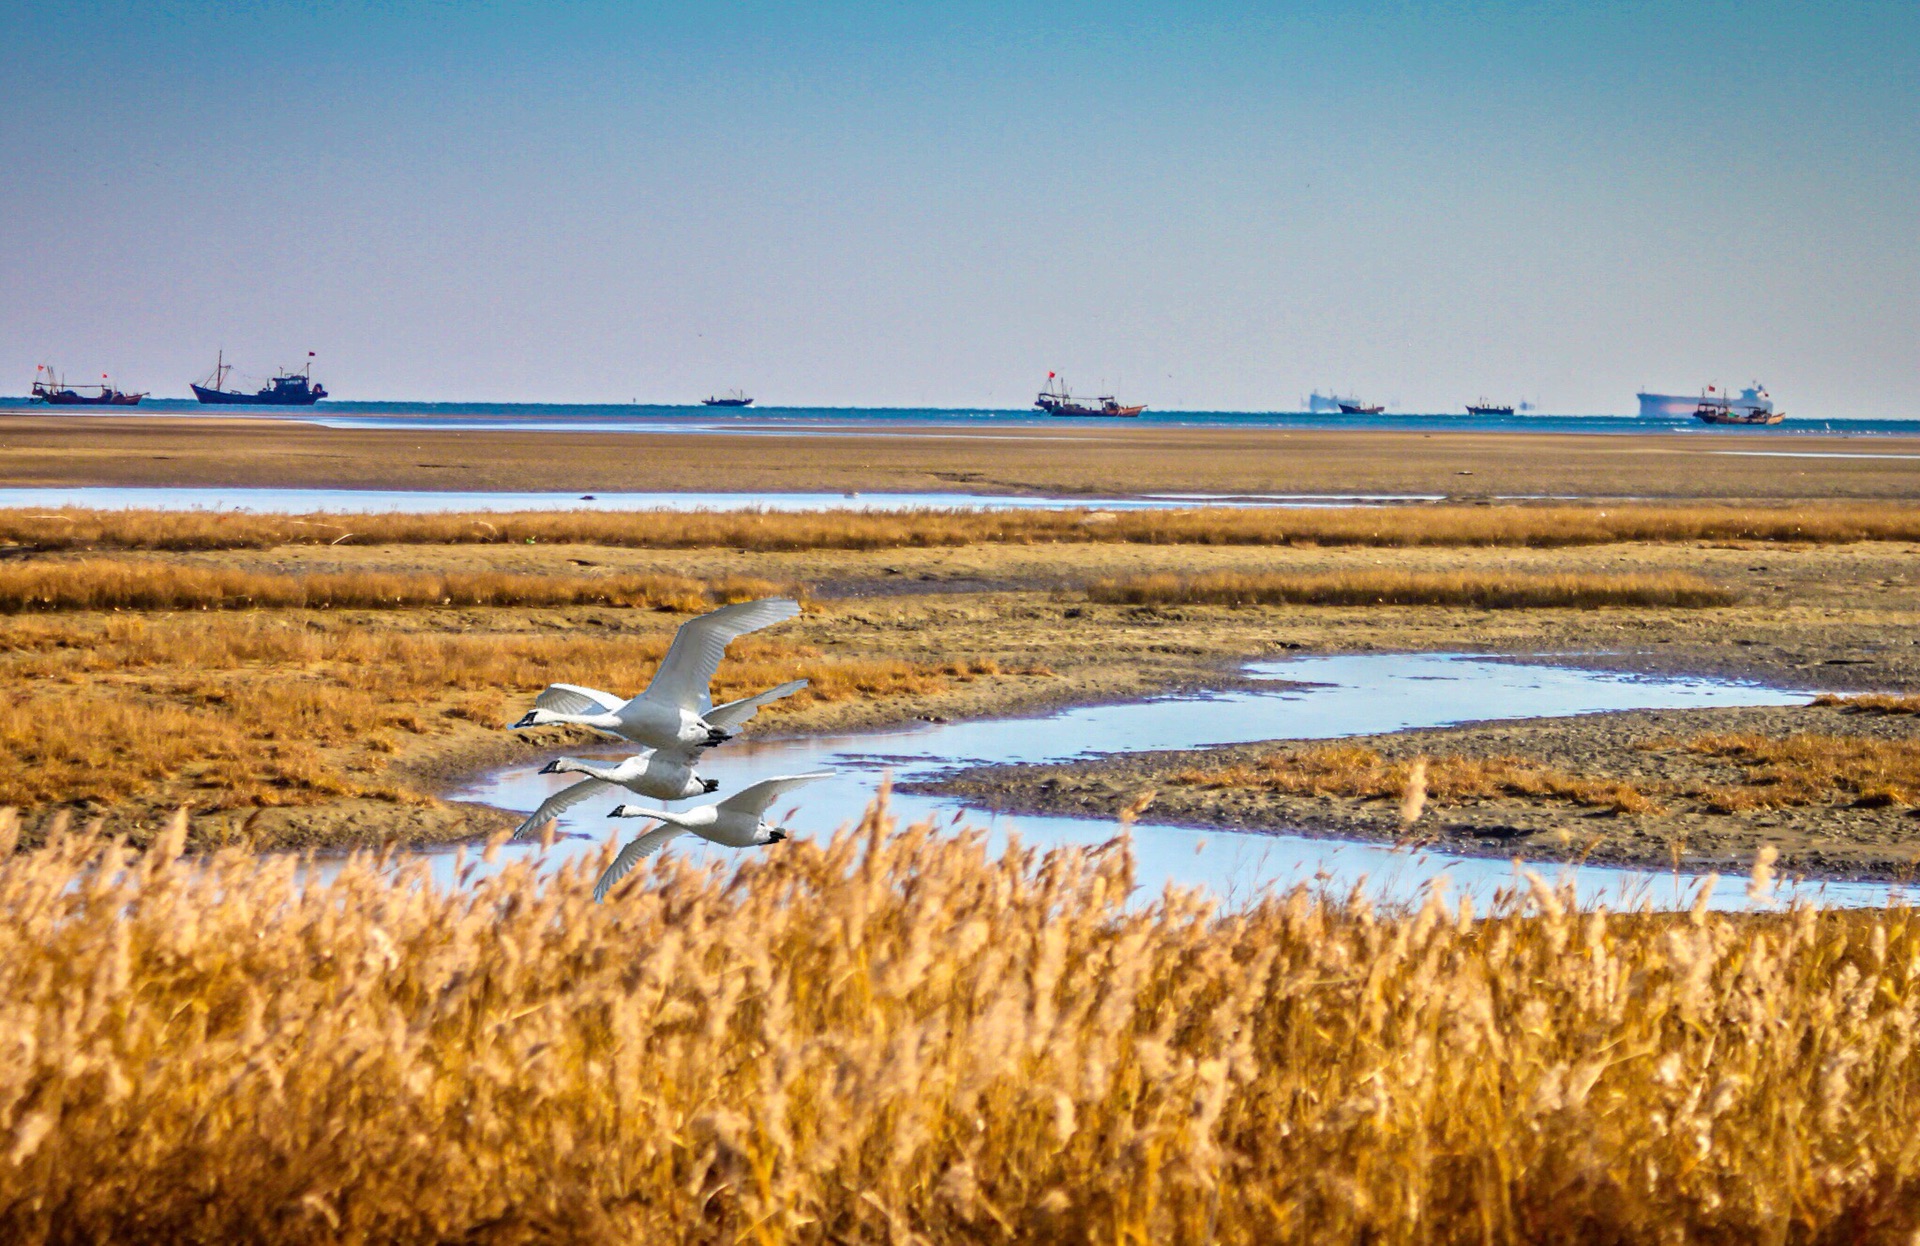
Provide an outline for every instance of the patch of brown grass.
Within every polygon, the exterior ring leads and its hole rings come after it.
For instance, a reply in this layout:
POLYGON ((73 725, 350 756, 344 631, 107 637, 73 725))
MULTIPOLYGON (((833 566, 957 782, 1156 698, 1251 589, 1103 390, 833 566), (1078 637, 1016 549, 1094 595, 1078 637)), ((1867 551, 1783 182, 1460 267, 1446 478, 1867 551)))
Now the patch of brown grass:
POLYGON ((1096 581, 1086 589, 1091 601, 1132 605, 1212 605, 1463 606, 1489 609, 1626 606, 1688 608, 1732 605, 1739 598, 1731 589, 1685 573, 1600 575, 1487 572, 1419 572, 1364 570, 1312 574, 1215 572, 1192 574, 1152 574, 1096 581))
POLYGON ((555 576, 493 572, 437 574, 358 571, 282 574, 135 560, 83 559, 0 564, 0 612, 127 609, 134 610, 300 608, 392 609, 433 606, 492 606, 555 607, 597 605, 697 611, 722 603, 778 595, 792 588, 740 576, 710 583, 679 576, 654 574, 555 576))
POLYGON ((1136 898, 1129 845, 988 856, 984 833, 923 825, 896 833, 878 810, 859 828, 742 855, 732 878, 665 853, 596 906, 589 891, 607 853, 541 876, 519 861, 451 890, 363 855, 327 881, 236 851, 177 862, 180 828, 139 861, 75 835, 40 853, 0 856, 0 1234, 9 1241, 536 1242, 1221 1242, 1907 1241, 1920 1227, 1920 1155, 1911 1144, 1913 1087, 1920 1082, 1920 927, 1911 910, 1626 916, 1584 911, 1537 879, 1481 920, 1435 893, 1413 912, 1295 891, 1226 913, 1201 892, 1136 898))
POLYGON ((1565 547, 1623 542, 1738 541, 1828 544, 1864 541, 1920 541, 1920 506, 1858 503, 1761 507, 1657 504, 1356 507, 1320 510, 1212 508, 1173 511, 863 512, 556 512, 417 515, 287 515, 67 509, 0 511, 0 542, 49 550, 88 549, 213 550, 299 544, 488 544, 573 543, 646 548, 730 548, 754 550, 872 549, 1056 542, 1246 545, 1565 547))
POLYGON ((1746 771, 1741 785, 1718 785, 1691 792, 1715 811, 1728 813, 1829 803, 1838 800, 1865 807, 1920 804, 1920 740, 1893 740, 1811 733, 1772 737, 1749 733, 1703 735, 1687 741, 1685 748, 1696 755, 1736 763, 1746 771))
POLYGON ((1816 706, 1835 707, 1847 712, 1882 714, 1920 714, 1920 694, 1854 694, 1850 695, 1820 694, 1811 703, 1816 706))
MULTIPOLYGON (((647 634, 512 633, 418 631, 267 612, 235 615, 25 618, 0 629, 0 678, 28 693, 0 700, 0 804, 109 803, 132 798, 190 801, 198 811, 319 802, 343 794, 415 799, 407 788, 381 777, 398 738, 440 735, 456 720, 501 728, 523 709, 528 695, 559 679, 631 694, 646 686, 669 644, 676 619, 647 634)), ((712 685, 716 700, 734 699, 798 677, 810 680, 808 689, 762 712, 773 719, 810 704, 927 695, 1000 671, 990 660, 931 663, 834 655, 776 636, 746 636, 734 642, 712 685)))
POLYGON ((302 714, 297 696, 291 709, 275 695, 257 690, 247 703, 209 712, 141 697, 88 695, 29 696, 0 702, 0 802, 29 806, 83 802, 107 805, 165 787, 191 794, 198 808, 209 810, 308 803, 344 795, 371 794, 398 800, 403 795, 390 784, 357 782, 321 756, 312 742, 285 729, 302 714))
MULTIPOLYGON (((1174 775, 1171 782, 1205 788, 1267 791, 1287 795, 1402 800, 1415 762, 1390 763, 1376 750, 1347 742, 1300 746, 1266 753, 1250 764, 1186 769, 1174 775)), ((1477 757, 1443 755, 1424 758, 1424 799, 1437 805, 1456 805, 1475 800, 1510 797, 1550 800, 1626 813, 1660 812, 1660 806, 1638 787, 1621 781, 1588 779, 1532 764, 1513 756, 1477 757)))

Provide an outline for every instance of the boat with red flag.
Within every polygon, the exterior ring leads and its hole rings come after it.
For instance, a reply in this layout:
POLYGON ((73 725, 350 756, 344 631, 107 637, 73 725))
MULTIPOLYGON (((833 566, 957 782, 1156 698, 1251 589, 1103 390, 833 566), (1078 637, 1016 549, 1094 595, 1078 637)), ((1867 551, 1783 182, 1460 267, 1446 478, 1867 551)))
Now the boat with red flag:
POLYGON ((56 380, 53 370, 45 365, 38 365, 31 391, 32 400, 53 405, 80 406, 137 406, 147 394, 122 392, 112 387, 107 374, 102 374, 102 381, 98 384, 70 385, 63 379, 56 380))
POLYGON ((328 396, 323 386, 310 380, 310 373, 314 352, 308 351, 308 364, 299 372, 284 371, 275 375, 268 384, 253 392, 231 391, 225 388, 227 376, 233 369, 224 363, 224 352, 218 354, 215 370, 201 383, 190 384, 193 394, 202 404, 221 405, 257 405, 298 406, 311 405, 328 396))
POLYGON ((1146 409, 1146 405, 1121 405, 1113 395, 1104 395, 1090 401, 1073 397, 1066 383, 1053 372, 1049 372, 1047 385, 1038 395, 1034 405, 1051 416, 1123 418, 1137 417, 1146 409))

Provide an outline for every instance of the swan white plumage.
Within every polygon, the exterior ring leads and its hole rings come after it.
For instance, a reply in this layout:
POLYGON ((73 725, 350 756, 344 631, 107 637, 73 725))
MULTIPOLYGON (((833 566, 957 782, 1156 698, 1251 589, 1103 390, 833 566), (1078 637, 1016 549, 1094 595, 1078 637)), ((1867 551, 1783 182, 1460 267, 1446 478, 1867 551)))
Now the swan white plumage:
POLYGON ((614 809, 612 816, 650 818, 665 824, 648 830, 626 845, 596 883, 593 896, 597 902, 640 861, 653 855, 678 835, 690 832, 718 845, 740 848, 770 844, 786 839, 786 829, 765 819, 766 810, 780 795, 804 784, 832 776, 831 770, 795 775, 776 776, 753 784, 715 804, 704 805, 678 813, 623 804, 614 809))
POLYGON ((579 803, 617 786, 636 794, 671 801, 714 792, 718 789, 718 781, 702 779, 694 770, 692 758, 684 753, 649 750, 608 765, 598 765, 572 758, 556 758, 541 769, 542 774, 577 773, 589 776, 549 796, 513 833, 513 840, 524 840, 545 824, 579 803))
POLYGON ((555 724, 580 725, 654 749, 689 750, 719 744, 766 704, 803 689, 808 681, 798 680, 715 708, 710 701, 710 684, 727 647, 736 637, 796 617, 800 607, 792 599, 764 599, 727 606, 682 624, 646 690, 626 701, 603 691, 570 684, 552 684, 536 698, 535 707, 512 726, 519 728, 555 724))

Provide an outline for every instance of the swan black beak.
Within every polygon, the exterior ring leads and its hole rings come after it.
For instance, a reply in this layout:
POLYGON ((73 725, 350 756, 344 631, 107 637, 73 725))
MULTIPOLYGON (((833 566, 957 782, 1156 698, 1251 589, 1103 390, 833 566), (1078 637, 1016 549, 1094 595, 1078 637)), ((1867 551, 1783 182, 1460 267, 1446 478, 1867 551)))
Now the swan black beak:
POLYGON ((707 742, 709 746, 720 744, 732 738, 731 734, 719 728, 710 728, 707 742))
POLYGON ((787 839, 788 836, 784 829, 776 828, 769 832, 770 842, 781 842, 787 839))
POLYGON ((518 721, 512 725, 512 729, 517 729, 529 727, 536 725, 535 718, 535 712, 530 711, 518 721))
POLYGON ((708 779, 702 781, 703 789, 705 793, 710 794, 715 792, 719 789, 720 785, 719 781, 708 779))
POLYGON ((554 759, 541 768, 538 773, 543 774, 549 774, 558 773, 559 759, 554 759))

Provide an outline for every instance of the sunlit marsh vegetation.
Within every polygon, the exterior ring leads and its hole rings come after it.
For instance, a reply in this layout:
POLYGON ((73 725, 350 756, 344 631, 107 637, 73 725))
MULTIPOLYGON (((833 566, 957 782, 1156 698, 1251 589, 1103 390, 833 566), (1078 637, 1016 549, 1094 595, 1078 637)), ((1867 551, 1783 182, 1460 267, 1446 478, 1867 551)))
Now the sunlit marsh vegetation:
POLYGON ((1883 503, 1798 504, 1785 506, 1611 503, 1604 505, 1424 505, 1314 509, 1226 508, 1127 511, 711 512, 566 512, 302 515, 82 509, 0 510, 0 542, 42 550, 99 549, 202 550, 338 544, 484 544, 571 543, 663 549, 728 548, 749 550, 874 549, 1058 542, 1235 545, 1567 547, 1625 542, 1721 541, 1822 544, 1868 541, 1920 541, 1920 506, 1883 503))
POLYGON ((1130 901, 1128 846, 989 856, 979 833, 923 826, 895 834, 877 811, 859 828, 739 859, 736 876, 668 856, 592 905, 593 859, 541 875, 524 863, 443 891, 424 872, 362 858, 325 885, 301 886, 298 863, 231 852, 178 862, 179 827, 135 861, 80 837, 0 859, 0 1233, 10 1240, 646 1242, 1908 1242, 1919 1223, 1920 930, 1911 911, 1624 915, 1578 912, 1545 882, 1522 880, 1489 917, 1435 894, 1413 912, 1296 891, 1228 912, 1196 892, 1130 901))

